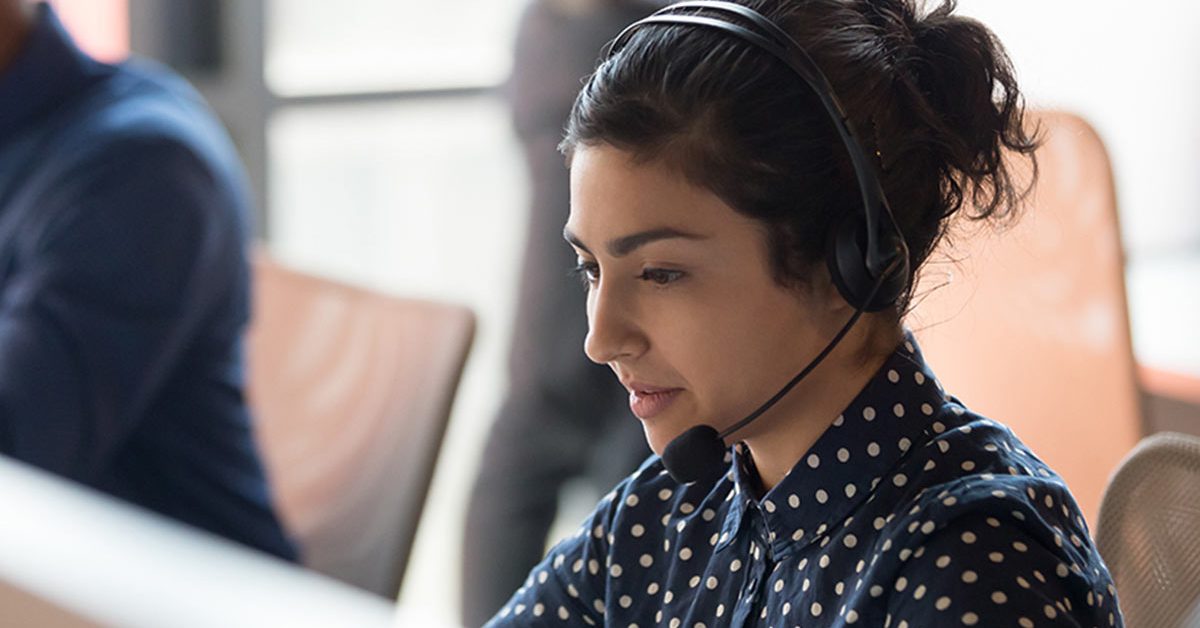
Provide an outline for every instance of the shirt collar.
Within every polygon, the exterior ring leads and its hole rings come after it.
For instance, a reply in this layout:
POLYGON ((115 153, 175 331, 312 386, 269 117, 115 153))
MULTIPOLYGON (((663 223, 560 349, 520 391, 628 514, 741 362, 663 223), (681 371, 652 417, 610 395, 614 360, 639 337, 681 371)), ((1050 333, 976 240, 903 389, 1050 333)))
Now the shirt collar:
POLYGON ((735 486, 718 550, 736 537, 748 510, 761 510, 773 554, 779 556, 818 540, 870 496, 879 482, 906 482, 890 474, 900 459, 924 440, 923 435, 931 433, 932 423, 944 400, 942 388, 926 365, 912 332, 906 332, 904 340, 856 397, 780 482, 756 503, 754 496, 755 474, 749 452, 742 443, 735 447, 732 475, 735 486))
POLYGON ((90 83, 88 79, 99 75, 105 66, 89 57, 77 47, 50 6, 43 3, 37 6, 34 24, 23 47, 9 67, 0 74, 0 141, 7 139, 13 133, 52 111, 56 103, 64 101, 74 92, 90 83))

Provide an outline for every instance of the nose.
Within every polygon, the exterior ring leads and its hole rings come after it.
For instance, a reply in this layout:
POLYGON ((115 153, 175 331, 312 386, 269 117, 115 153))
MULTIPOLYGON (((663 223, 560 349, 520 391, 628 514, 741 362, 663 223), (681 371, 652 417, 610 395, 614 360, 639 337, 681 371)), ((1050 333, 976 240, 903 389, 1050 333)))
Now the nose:
POLYGON ((589 293, 587 310, 589 327, 584 346, 584 350, 589 359, 599 364, 607 364, 640 356, 648 347, 647 339, 636 322, 636 305, 630 295, 617 286, 611 285, 602 279, 589 293))

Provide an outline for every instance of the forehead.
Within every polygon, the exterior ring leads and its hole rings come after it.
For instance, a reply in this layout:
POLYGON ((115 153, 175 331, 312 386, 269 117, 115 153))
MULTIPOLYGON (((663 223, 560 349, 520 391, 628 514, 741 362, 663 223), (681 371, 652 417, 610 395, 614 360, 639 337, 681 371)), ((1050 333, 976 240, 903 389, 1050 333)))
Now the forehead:
POLYGON ((617 236, 631 231, 663 227, 681 229, 710 236, 718 236, 729 230, 759 229, 757 222, 736 212, 712 191, 692 183, 679 171, 660 161, 638 160, 630 153, 605 144, 577 147, 572 158, 570 177, 571 207, 567 229, 584 240, 617 236))

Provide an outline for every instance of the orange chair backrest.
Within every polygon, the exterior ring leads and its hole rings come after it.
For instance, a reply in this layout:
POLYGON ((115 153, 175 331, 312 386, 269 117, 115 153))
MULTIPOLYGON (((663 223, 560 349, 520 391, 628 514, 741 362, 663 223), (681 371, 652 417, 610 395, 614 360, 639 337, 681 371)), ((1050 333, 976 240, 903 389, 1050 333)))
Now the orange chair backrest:
POLYGON ((286 269, 261 252, 254 262, 254 318, 247 340, 249 372, 248 395, 255 415, 257 434, 278 507, 286 526, 300 546, 306 566, 390 598, 397 596, 462 369, 473 338, 474 316, 467 308, 386 296, 286 269))
POLYGON ((947 390, 974 410, 1010 426, 1027 445, 1064 478, 1089 520, 1094 522, 1108 477, 1143 434, 1124 287, 1124 268, 1111 167, 1102 141, 1087 123, 1074 115, 1057 112, 1030 113, 1041 126, 1045 144, 1038 150, 1039 180, 1019 222, 1007 229, 963 229, 951 236, 925 269, 908 322, 947 390))

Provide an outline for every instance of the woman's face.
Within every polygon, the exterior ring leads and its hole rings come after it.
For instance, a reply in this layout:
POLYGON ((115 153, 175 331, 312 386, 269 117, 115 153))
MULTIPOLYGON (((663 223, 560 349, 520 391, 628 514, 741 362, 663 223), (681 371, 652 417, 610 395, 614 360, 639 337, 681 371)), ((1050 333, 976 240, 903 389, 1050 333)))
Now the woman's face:
MULTIPOLYGON (((576 147, 571 168, 571 213, 563 234, 575 249, 587 290, 588 333, 584 349, 590 360, 608 365, 630 393, 631 410, 642 420, 651 448, 656 452, 689 427, 704 423, 721 430, 759 407, 812 358, 845 318, 844 304, 829 296, 833 290, 794 290, 779 285, 771 274, 765 230, 760 223, 738 213, 708 190, 690 184, 681 174, 659 162, 636 163, 628 153, 604 144, 576 147)), ((794 392, 767 415, 785 415, 798 396, 794 392)), ((765 416, 759 429, 770 423, 765 416)))

